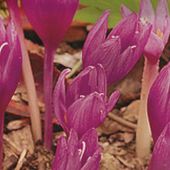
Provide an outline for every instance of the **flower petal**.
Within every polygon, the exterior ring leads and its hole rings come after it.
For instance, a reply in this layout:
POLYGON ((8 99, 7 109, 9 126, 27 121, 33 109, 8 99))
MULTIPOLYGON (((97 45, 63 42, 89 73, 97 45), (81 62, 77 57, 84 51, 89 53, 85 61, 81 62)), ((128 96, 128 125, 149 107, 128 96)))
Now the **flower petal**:
POLYGON ((150 62, 155 63, 157 62, 160 57, 162 53, 164 48, 164 44, 162 39, 155 34, 156 33, 151 32, 150 36, 144 50, 145 57, 146 56, 150 62))
POLYGON ((101 17, 94 26, 89 33, 85 42, 83 49, 83 66, 86 67, 89 65, 90 59, 91 54, 93 53, 95 49, 97 49, 100 44, 103 43, 106 37, 107 30, 108 26, 108 20, 109 12, 107 11, 105 11, 101 17))
POLYGON ((76 130, 80 138, 88 129, 95 128, 100 124, 101 124, 106 116, 106 109, 105 102, 102 95, 96 92, 94 92, 86 97, 76 100, 68 109, 67 118, 68 116, 68 126, 71 130, 72 129, 76 130))
POLYGON ((154 138, 154 143, 156 142, 160 134, 165 126, 170 120, 170 79, 170 62, 168 65, 163 68, 151 88, 148 99, 148 114, 152 132, 153 140, 154 138))
POLYGON ((91 129, 87 131, 82 137, 80 141, 81 147, 82 149, 83 141, 85 145, 85 149, 84 152, 82 156, 81 165, 84 166, 84 165, 88 159, 88 158, 93 156, 94 153, 98 150, 99 150, 98 140, 98 136, 96 131, 95 129, 91 129))
POLYGON ((7 106, 16 88, 21 75, 22 57, 20 45, 19 41, 17 37, 15 37, 14 43, 12 45, 9 55, 7 56, 8 58, 6 62, 6 64, 4 68, 3 74, 1 78, 3 85, 2 90, 3 88, 2 94, 3 92, 3 97, 1 97, 0 101, 1 105, 0 107, 5 109, 7 106), (14 76, 11 76, 12 75, 14 76))
POLYGON ((144 22, 148 22, 152 24, 154 24, 155 16, 153 8, 151 2, 151 0, 141 0, 140 6, 140 10, 139 15, 143 22, 144 19, 144 22))
POLYGON ((12 48, 14 41, 15 43, 15 40, 17 36, 16 28, 14 22, 11 20, 8 25, 7 28, 6 33, 7 31, 6 36, 6 40, 8 43, 10 48, 11 46, 12 48))
POLYGON ((121 6, 121 14, 123 18, 124 18, 132 14, 132 12, 128 7, 123 4, 121 6))
POLYGON ((114 38, 109 39, 102 44, 101 45, 93 54, 91 59, 89 63, 89 65, 93 65, 96 66, 99 62, 104 68, 106 73, 107 79, 108 84, 114 83, 112 82, 113 66, 114 68, 117 63, 115 63, 115 58, 118 58, 120 54, 121 48, 120 42, 120 38, 118 37, 116 37, 114 38))
POLYGON ((108 36, 109 37, 106 39, 110 39, 114 37, 118 36, 120 37, 122 50, 123 52, 129 45, 133 45, 130 43, 134 40, 133 39, 136 29, 137 23, 137 19, 138 19, 136 14, 134 13, 132 13, 132 14, 122 19, 116 27, 112 29, 112 30, 108 36))
MULTIPOLYGON (((144 52, 144 50, 147 44, 151 34, 152 29, 152 25, 151 24, 147 24, 149 25, 144 26, 141 31, 140 30, 138 34, 137 32, 136 39, 136 43, 135 41, 136 47, 136 49, 134 55, 135 60, 132 60, 132 63, 130 64, 135 65, 136 63, 140 58, 144 52)), ((153 59, 156 61, 156 58, 153 59)))
POLYGON ((65 80, 66 76, 70 71, 69 69, 65 69, 60 75, 54 90, 54 111, 57 118, 59 122, 64 129, 65 130, 68 132, 67 128, 65 124, 66 124, 65 116, 66 110, 66 89, 65 80))
POLYGON ((100 161, 101 157, 100 152, 97 150, 92 157, 89 158, 86 163, 81 169, 82 170, 99 170, 100 161))
POLYGON ((170 164, 169 157, 170 159, 170 148, 169 150, 170 146, 170 123, 168 123, 160 135, 154 147, 154 148, 151 160, 149 165, 149 169, 147 170, 169 170, 170 164))
POLYGON ((113 108, 118 100, 120 96, 120 92, 117 90, 113 93, 111 94, 113 95, 111 95, 107 104, 107 112, 110 112, 113 108))
POLYGON ((122 79, 131 69, 131 68, 135 65, 131 64, 135 62, 133 61, 137 59, 134 56, 134 54, 136 46, 131 46, 127 48, 119 57, 115 57, 114 60, 115 60, 115 64, 112 70, 112 83, 115 83, 122 79))
POLYGON ((57 146, 55 157, 53 161, 52 169, 55 170, 62 170, 66 169, 68 158, 68 149, 67 142, 65 138, 66 137, 60 137, 58 141, 57 146))
POLYGON ((6 32, 3 20, 0 18, 0 45, 5 42, 6 34, 6 32))
POLYGON ((79 97, 88 95, 93 92, 96 91, 105 95, 106 95, 107 85, 105 72, 101 65, 97 65, 96 67, 90 66, 84 69, 72 82, 68 87, 67 94, 67 98, 69 99, 67 102, 67 107, 69 107, 75 100, 81 98, 79 97))
POLYGON ((66 170, 79 170, 81 167, 81 163, 78 147, 79 142, 78 139, 77 132, 73 129, 71 129, 68 140, 68 160, 66 168, 66 170))
POLYGON ((167 25, 167 23, 169 19, 169 12, 168 7, 167 0, 159 0, 158 3, 156 11, 155 27, 157 29, 159 29, 163 34, 167 28, 168 23, 167 25))
POLYGON ((62 40, 71 22, 79 3, 79 0, 61 0, 52 0, 48 1, 44 0, 23 0, 22 3, 23 8, 30 22, 33 26, 36 31, 43 41, 46 46, 48 45, 52 48, 56 48, 61 40, 62 40))

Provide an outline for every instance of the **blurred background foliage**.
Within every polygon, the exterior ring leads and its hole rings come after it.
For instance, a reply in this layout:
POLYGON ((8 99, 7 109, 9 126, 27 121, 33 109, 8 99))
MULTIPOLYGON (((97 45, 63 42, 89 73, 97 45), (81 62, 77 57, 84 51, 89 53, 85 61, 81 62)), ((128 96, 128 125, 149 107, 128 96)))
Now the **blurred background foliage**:
MULTIPOLYGON (((125 5, 133 11, 138 11, 139 9, 140 0, 80 0, 81 8, 78 10, 76 15, 75 18, 77 21, 89 23, 95 23, 99 18, 102 15, 103 11, 109 9, 110 11, 109 23, 109 27, 113 27, 121 18, 120 10, 121 4, 123 4, 125 5)), ((5 1, 7 0, 0 0, 0 16, 5 18, 8 14, 8 13, 5 1)), ((158 0, 151 0, 155 8, 158 0)), ((170 10, 170 0, 166 0, 168 1, 169 8, 170 10)), ((22 0, 18 0, 18 1, 20 4, 22 0)))
MULTIPOLYGON (((104 10, 109 9, 110 11, 109 23, 109 27, 111 27, 115 25, 120 19, 121 17, 120 12, 120 8, 121 4, 123 4, 130 8, 130 9, 134 11, 138 11, 140 2, 140 0, 80 0, 80 4, 83 5, 83 8, 78 11, 76 16, 75 18, 76 20, 85 22, 90 23, 94 23, 100 17, 104 10)), ((157 3, 157 0, 152 0, 152 2, 154 6, 155 7, 157 3)), ((170 6, 170 0, 168 0, 169 8, 170 6)))

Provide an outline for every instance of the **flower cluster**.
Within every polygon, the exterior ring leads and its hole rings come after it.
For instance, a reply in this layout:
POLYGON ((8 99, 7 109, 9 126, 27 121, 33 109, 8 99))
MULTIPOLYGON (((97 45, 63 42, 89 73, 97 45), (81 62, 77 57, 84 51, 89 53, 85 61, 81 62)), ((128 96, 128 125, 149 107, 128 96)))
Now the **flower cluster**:
MULTIPOLYGON (((122 14, 123 18, 108 34, 108 23, 109 11, 105 11, 89 33, 85 42, 82 55, 83 65, 82 71, 75 77, 68 82, 66 78, 70 70, 66 69, 62 71, 55 86, 54 91, 52 86, 53 74, 53 59, 56 49, 63 38, 72 20, 78 6, 80 0, 52 0, 48 1, 42 0, 23 0, 22 4, 26 14, 30 22, 44 43, 45 49, 44 76, 44 91, 46 112, 45 117, 44 143, 47 148, 51 148, 52 136, 52 112, 54 106, 54 112, 58 122, 66 133, 66 137, 62 136, 58 141, 56 152, 52 167, 53 170, 98 170, 101 156, 96 129, 104 120, 108 114, 114 107, 119 98, 120 94, 118 90, 114 91, 108 98, 108 85, 114 84, 125 77, 135 65, 144 53, 146 64, 144 68, 142 92, 141 99, 141 105, 140 109, 146 109, 147 104, 149 118, 153 139, 155 144, 153 154, 149 166, 149 170, 168 170, 170 165, 168 160, 170 155, 170 62, 162 69, 157 77, 157 66, 159 59, 166 44, 170 33, 170 20, 166 0, 159 0, 156 11, 154 11, 150 0, 141 0, 140 10, 138 14, 131 11, 126 7, 122 5, 122 14)), ((19 16, 17 0, 7 0, 14 22, 10 21, 6 29, 0 18, 0 93, 1 97, 0 102, 0 112, 1 116, 0 123, 0 161, 2 161, 2 149, 3 119, 5 110, 15 90, 20 77, 21 66, 22 62, 21 57, 24 53, 23 47, 21 55, 20 43, 25 40, 23 35, 18 36, 15 30, 15 23, 18 34, 23 34, 19 23, 19 16)))

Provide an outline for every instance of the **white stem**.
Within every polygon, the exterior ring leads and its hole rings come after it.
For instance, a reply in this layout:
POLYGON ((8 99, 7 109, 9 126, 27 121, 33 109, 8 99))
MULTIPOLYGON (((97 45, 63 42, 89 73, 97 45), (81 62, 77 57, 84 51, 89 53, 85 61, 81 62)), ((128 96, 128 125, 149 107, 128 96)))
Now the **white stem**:
POLYGON ((141 92, 140 101, 139 111, 137 128, 136 133, 136 153, 139 158, 144 159, 148 157, 151 151, 151 137, 150 128, 148 120, 147 109, 147 104, 148 94, 152 85, 156 78, 158 74, 159 65, 159 61, 155 64, 150 63, 146 57, 145 56, 145 61, 143 73, 142 86, 141 92))
POLYGON ((30 115, 31 119, 31 124, 34 140, 37 141, 42 139, 42 130, 41 125, 40 112, 39 110, 37 97, 34 79, 30 62, 28 53, 26 48, 23 30, 22 31, 19 9, 17 5, 17 1, 11 0, 7 0, 7 3, 10 10, 11 17, 16 26, 16 29, 19 37, 21 48, 23 64, 22 62, 22 68, 24 80, 26 86, 29 102, 30 115))

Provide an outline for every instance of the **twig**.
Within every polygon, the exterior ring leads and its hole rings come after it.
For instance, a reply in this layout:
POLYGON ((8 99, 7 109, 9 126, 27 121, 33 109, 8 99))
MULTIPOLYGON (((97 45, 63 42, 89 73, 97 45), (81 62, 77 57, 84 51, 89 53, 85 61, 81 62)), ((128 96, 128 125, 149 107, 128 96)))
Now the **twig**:
POLYGON ((133 170, 134 166, 135 165, 131 165, 131 163, 129 163, 125 160, 119 156, 116 156, 117 159, 124 165, 129 168, 132 168, 133 170))
POLYGON ((10 140, 8 136, 4 134, 3 136, 3 140, 8 144, 11 149, 16 155, 20 155, 21 151, 20 147, 19 149, 18 147, 11 139, 10 140))
POLYGON ((115 121, 123 125, 132 129, 136 129, 137 127, 137 125, 126 120, 112 113, 109 113, 108 116, 115 121))
POLYGON ((25 161, 25 157, 27 153, 27 151, 28 150, 24 149, 21 154, 16 167, 15 170, 20 170, 21 169, 24 162, 25 161))

